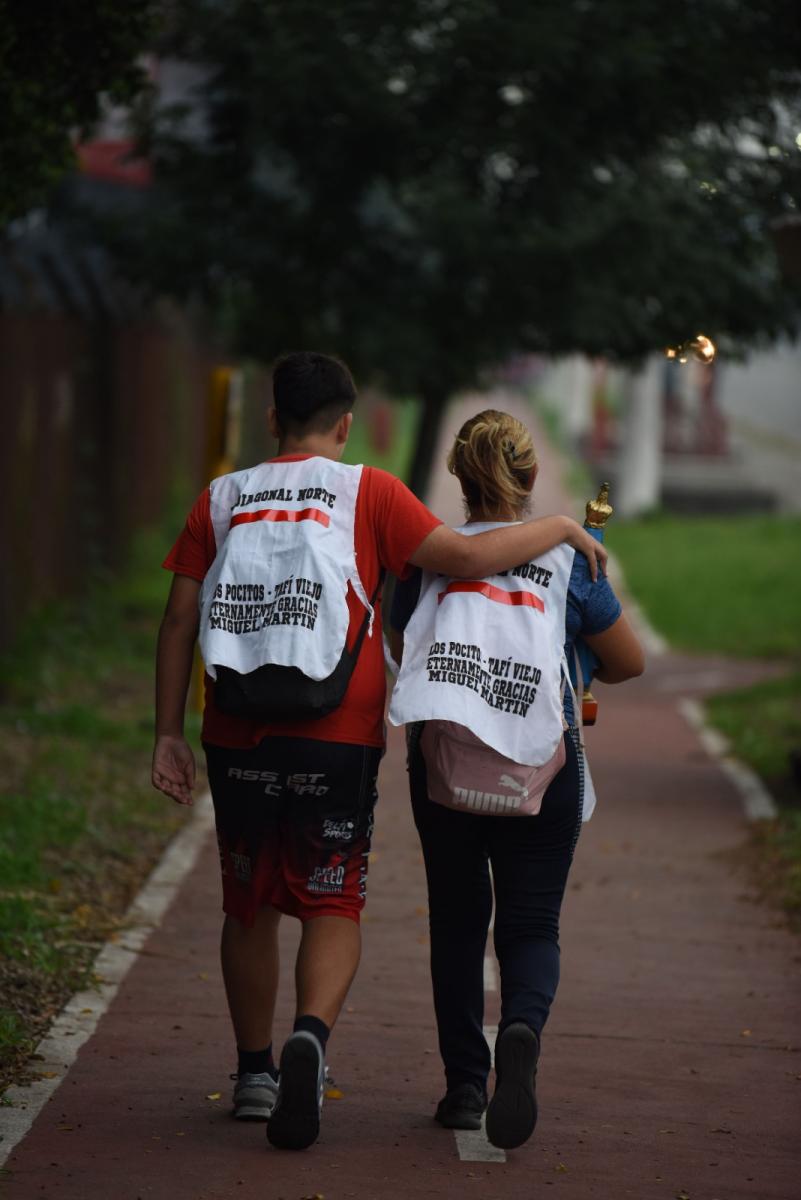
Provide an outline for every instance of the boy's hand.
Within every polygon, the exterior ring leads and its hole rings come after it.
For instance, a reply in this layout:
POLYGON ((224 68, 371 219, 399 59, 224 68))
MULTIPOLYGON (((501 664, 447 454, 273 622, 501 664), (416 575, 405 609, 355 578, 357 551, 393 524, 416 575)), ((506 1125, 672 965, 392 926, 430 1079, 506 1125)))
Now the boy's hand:
POLYGON ((184 737, 162 735, 157 738, 152 761, 152 780, 153 786, 180 804, 193 805, 192 789, 194 785, 196 768, 193 752, 184 737))
POLYGON ((579 523, 568 518, 570 528, 564 540, 578 552, 583 553, 588 560, 591 577, 594 583, 597 579, 599 571, 605 575, 608 553, 603 544, 591 536, 579 523))

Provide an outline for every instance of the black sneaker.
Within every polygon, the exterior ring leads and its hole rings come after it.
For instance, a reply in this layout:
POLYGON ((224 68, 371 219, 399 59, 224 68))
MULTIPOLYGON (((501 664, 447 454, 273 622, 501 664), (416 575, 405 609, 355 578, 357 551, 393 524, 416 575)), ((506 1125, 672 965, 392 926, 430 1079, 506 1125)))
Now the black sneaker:
POLYGON ((495 1048, 496 1085, 494 1094, 487 1108, 486 1135, 491 1144, 499 1148, 509 1149, 521 1146, 531 1135, 537 1122, 537 1107, 535 1081, 540 1046, 537 1034, 523 1022, 515 1022, 506 1027, 499 1036, 495 1048))
POLYGON ((487 1106, 487 1093, 474 1084, 467 1082, 449 1090, 437 1106, 435 1118, 443 1127, 450 1129, 478 1130, 481 1126, 481 1118, 487 1106))
POLYGON ((325 1084, 324 1054, 319 1040, 309 1032, 297 1031, 288 1038, 283 1048, 280 1061, 278 1091, 275 1106, 267 1122, 267 1138, 273 1146, 283 1149, 302 1150, 313 1144, 319 1135, 321 1109, 325 1084))

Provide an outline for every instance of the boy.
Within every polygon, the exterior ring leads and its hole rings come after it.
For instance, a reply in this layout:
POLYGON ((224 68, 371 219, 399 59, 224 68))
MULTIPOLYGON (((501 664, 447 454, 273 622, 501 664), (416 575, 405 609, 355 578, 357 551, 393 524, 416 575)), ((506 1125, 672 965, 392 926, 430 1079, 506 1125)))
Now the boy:
POLYGON ((564 540, 589 557, 593 578, 605 559, 604 548, 568 517, 551 517, 465 538, 444 526, 397 478, 374 468, 347 467, 339 462, 350 432, 356 389, 345 365, 324 355, 306 352, 286 356, 275 366, 269 424, 280 450, 277 459, 213 482, 199 497, 163 566, 175 573, 158 641, 156 738, 152 784, 179 803, 191 804, 195 772, 193 754, 183 736, 184 710, 195 642, 199 632, 207 668, 203 732, 223 873, 222 971, 239 1055, 233 1115, 267 1120, 267 1137, 275 1147, 304 1149, 318 1138, 326 1043, 357 969, 378 766, 384 743, 383 719, 385 684, 378 592, 383 569, 402 577, 414 566, 462 578, 478 578, 532 559, 564 540), (291 663, 317 679, 320 660, 334 661, 344 640, 352 647, 368 612, 373 617, 341 704, 321 719, 278 721, 227 715, 215 701, 214 673, 225 655, 245 673, 265 661, 291 663), (296 1021, 281 1054, 278 1082, 272 1052, 272 1025, 278 979, 277 926, 282 913, 300 918, 303 927, 296 965, 296 1021), (236 528, 237 545, 254 547, 249 582, 231 583, 225 559, 236 528))

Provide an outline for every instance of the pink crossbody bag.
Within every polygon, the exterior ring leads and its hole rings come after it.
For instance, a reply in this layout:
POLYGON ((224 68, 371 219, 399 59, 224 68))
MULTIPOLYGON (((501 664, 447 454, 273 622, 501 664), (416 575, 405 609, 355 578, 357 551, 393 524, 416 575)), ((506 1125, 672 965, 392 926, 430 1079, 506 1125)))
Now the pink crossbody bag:
POLYGON ((536 766, 523 765, 505 757, 484 743, 464 726, 446 720, 429 720, 425 724, 420 741, 420 748, 426 762, 428 793, 431 800, 450 808, 477 813, 504 816, 529 816, 539 813, 544 794, 554 777, 566 762, 564 739, 560 739, 554 755, 544 764, 536 766))

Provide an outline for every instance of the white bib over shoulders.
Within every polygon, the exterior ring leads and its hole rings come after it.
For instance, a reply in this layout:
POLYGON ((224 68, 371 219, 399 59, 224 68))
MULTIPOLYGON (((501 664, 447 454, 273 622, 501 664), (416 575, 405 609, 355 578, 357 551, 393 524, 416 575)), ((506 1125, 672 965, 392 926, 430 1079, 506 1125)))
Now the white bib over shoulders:
MULTIPOLYGON (((563 735, 562 678, 567 590, 574 557, 574 550, 563 543, 535 560, 483 580, 457 580, 425 573, 418 604, 405 630, 403 662, 392 696, 388 719, 394 724, 440 719, 462 724, 491 748, 515 762, 533 766, 544 764, 553 756, 563 735)), ((497 522, 466 525, 458 531, 468 536, 496 526, 497 522)))
POLYGON ((356 504, 362 470, 318 456, 300 461, 265 463, 215 479, 210 486, 210 509, 218 553, 201 587, 199 642, 206 669, 213 679, 218 665, 246 674, 268 663, 296 667, 311 679, 320 680, 331 675, 342 655, 349 626, 348 583, 372 616, 372 609, 357 570, 354 534, 356 504))

